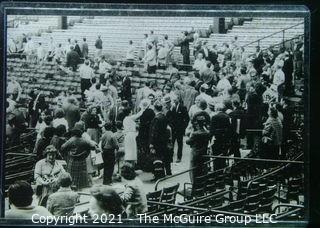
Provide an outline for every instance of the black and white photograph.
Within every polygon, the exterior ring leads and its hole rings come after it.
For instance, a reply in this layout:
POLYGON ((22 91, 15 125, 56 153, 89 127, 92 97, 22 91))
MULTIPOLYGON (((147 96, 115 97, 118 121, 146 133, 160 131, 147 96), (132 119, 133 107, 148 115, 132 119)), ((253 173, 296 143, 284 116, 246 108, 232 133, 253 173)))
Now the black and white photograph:
POLYGON ((309 163, 306 119, 309 96, 307 90, 308 76, 308 18, 305 9, 292 14, 255 12, 254 8, 238 12, 232 8, 195 13, 178 5, 170 8, 174 13, 148 8, 146 15, 134 5, 123 5, 117 9, 105 6, 91 10, 80 4, 64 10, 36 7, 31 11, 22 7, 5 13, 5 48, 4 87, 5 117, 3 143, 3 216, 10 221, 28 221, 38 225, 74 224, 78 225, 93 224, 119 225, 129 223, 137 225, 154 224, 202 224, 243 226, 249 224, 269 224, 285 222, 304 224, 308 219, 308 191, 307 182, 309 163))

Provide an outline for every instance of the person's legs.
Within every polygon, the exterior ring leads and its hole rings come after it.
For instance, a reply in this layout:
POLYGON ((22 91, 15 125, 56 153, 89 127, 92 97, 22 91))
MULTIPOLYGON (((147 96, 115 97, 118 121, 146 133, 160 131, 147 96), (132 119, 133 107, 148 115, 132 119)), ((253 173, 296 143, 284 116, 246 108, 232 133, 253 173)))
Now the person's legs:
POLYGON ((182 158, 183 142, 183 135, 181 134, 177 134, 176 137, 178 145, 178 149, 177 158, 179 160, 183 159, 182 158))
POLYGON ((102 156, 103 156, 104 166, 104 172, 103 183, 104 185, 111 184, 112 182, 112 177, 114 169, 115 161, 114 150, 104 150, 102 156))

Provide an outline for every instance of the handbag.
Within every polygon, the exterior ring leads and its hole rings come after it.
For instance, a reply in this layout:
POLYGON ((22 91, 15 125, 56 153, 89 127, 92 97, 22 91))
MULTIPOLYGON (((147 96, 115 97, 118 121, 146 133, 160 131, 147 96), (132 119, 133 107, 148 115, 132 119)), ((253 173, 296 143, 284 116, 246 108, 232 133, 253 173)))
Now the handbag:
POLYGON ((96 153, 95 151, 91 151, 91 158, 93 162, 93 164, 97 166, 104 163, 103 160, 102 156, 102 152, 100 152, 96 153))

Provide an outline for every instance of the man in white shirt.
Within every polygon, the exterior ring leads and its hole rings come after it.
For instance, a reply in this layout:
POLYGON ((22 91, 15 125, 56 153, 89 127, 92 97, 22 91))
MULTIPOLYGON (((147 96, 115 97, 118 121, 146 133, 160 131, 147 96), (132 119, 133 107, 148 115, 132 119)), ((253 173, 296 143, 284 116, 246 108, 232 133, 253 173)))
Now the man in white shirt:
POLYGON ((79 72, 81 80, 81 93, 83 101, 85 97, 84 95, 84 91, 86 90, 89 90, 91 86, 91 79, 96 76, 95 75, 93 70, 89 65, 89 60, 87 60, 80 66, 79 71, 79 72))
POLYGON ((106 60, 104 55, 103 57, 102 55, 101 60, 99 64, 99 71, 98 69, 100 76, 100 83, 103 84, 104 84, 106 80, 106 76, 108 73, 108 71, 112 69, 112 67, 106 60))
POLYGON ((203 54, 202 53, 198 53, 197 59, 195 61, 193 67, 194 70, 201 71, 206 68, 206 61, 203 57, 203 54))
POLYGON ((126 67, 133 67, 134 65, 133 61, 134 61, 135 58, 135 54, 134 53, 135 49, 133 45, 133 41, 131 40, 129 41, 129 45, 126 55, 126 67))

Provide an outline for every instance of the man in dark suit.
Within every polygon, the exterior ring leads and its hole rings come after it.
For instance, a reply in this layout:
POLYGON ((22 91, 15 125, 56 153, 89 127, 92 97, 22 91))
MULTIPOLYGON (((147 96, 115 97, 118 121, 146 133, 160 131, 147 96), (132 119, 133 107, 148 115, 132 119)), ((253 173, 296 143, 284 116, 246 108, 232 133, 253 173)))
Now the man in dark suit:
POLYGON ((177 163, 181 162, 183 146, 183 135, 184 137, 186 127, 188 126, 189 118, 188 112, 186 107, 181 104, 178 98, 179 97, 174 96, 173 98, 172 96, 172 102, 173 106, 170 108, 172 109, 167 112, 166 116, 169 122, 169 124, 172 130, 172 142, 174 146, 175 142, 176 140, 178 144, 177 163))
POLYGON ((75 45, 74 50, 78 53, 79 57, 82 57, 82 53, 81 52, 80 47, 77 40, 75 40, 75 45))
POLYGON ((149 141, 150 145, 149 147, 151 152, 155 154, 156 158, 160 160, 164 163, 164 167, 167 173, 167 174, 171 172, 170 162, 170 154, 167 146, 168 144, 168 135, 167 133, 168 121, 165 115, 163 114, 162 109, 163 108, 161 103, 157 101, 154 105, 155 116, 151 123, 150 128, 149 141))
MULTIPOLYGON (((210 129, 211 135, 215 137, 215 140, 212 149, 214 155, 219 155, 226 156, 227 154, 228 149, 230 140, 230 130, 231 130, 229 117, 224 111, 224 106, 225 105, 217 103, 215 108, 218 113, 216 115, 212 116, 211 121, 210 129)), ((222 159, 216 159, 214 166, 215 166, 215 170, 223 168, 226 166, 226 160, 222 159)))
POLYGON ((80 57, 78 53, 75 51, 73 45, 72 47, 71 45, 70 50, 67 54, 67 58, 66 65, 68 67, 72 67, 72 70, 75 71, 76 71, 78 65, 80 61, 80 57))
POLYGON ((231 137, 230 154, 234 154, 235 157, 241 157, 240 154, 240 138, 244 137, 245 126, 245 122, 244 124, 245 118, 245 111, 242 109, 238 100, 233 100, 232 102, 233 110, 229 115, 231 119, 231 137))
POLYGON ((130 107, 132 107, 132 96, 131 85, 131 81, 128 75, 127 75, 123 78, 122 83, 122 91, 121 96, 122 94, 122 100, 127 100, 129 103, 130 107))
POLYGON ((188 33, 186 30, 183 34, 182 40, 180 44, 181 48, 181 53, 183 57, 183 64, 190 64, 190 51, 189 46, 190 38, 188 37, 188 33))
POLYGON ((81 45, 81 49, 82 57, 86 58, 87 56, 88 58, 89 48, 88 50, 88 45, 86 41, 86 38, 83 38, 83 41, 81 45))
POLYGON ((144 170, 148 169, 149 165, 147 159, 146 161, 146 156, 150 156, 149 145, 149 135, 150 131, 151 123, 155 116, 155 115, 154 111, 150 108, 150 101, 147 99, 143 99, 141 102, 142 109, 144 109, 145 110, 140 117, 140 121, 137 139, 138 149, 139 149, 138 154, 138 160, 139 164, 137 165, 141 165, 142 170, 144 170))
POLYGON ((259 46, 256 47, 256 52, 255 54, 256 56, 253 61, 253 65, 257 72, 257 74, 261 74, 263 71, 262 69, 265 64, 264 62, 263 55, 262 51, 261 51, 259 46))
POLYGON ((290 96, 294 95, 294 91, 293 80, 293 68, 294 70, 293 63, 293 56, 287 52, 285 52, 284 64, 282 69, 285 75, 285 85, 284 96, 290 96))

